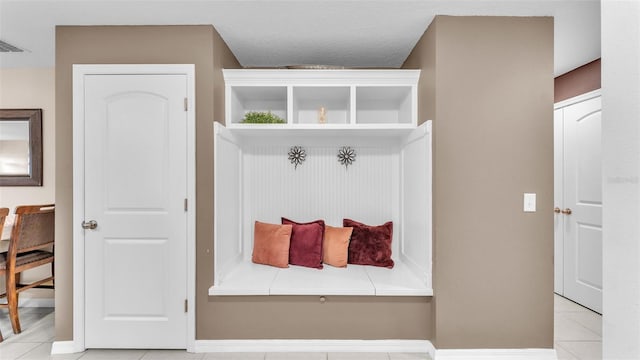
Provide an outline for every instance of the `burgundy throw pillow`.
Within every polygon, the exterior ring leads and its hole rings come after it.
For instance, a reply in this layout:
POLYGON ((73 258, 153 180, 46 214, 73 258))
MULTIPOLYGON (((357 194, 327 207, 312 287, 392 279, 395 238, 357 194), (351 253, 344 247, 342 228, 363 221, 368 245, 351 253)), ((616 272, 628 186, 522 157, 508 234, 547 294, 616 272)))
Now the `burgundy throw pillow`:
POLYGON ((382 267, 393 268, 395 262, 391 259, 392 251, 391 247, 393 230, 393 223, 390 221, 382 225, 375 226, 371 226, 349 219, 343 219, 343 227, 353 227, 348 253, 348 264, 370 265, 382 267))
POLYGON ((322 261, 322 250, 325 224, 323 220, 318 220, 306 223, 301 223, 295 222, 283 217, 281 220, 283 225, 292 225, 292 231, 289 252, 289 264, 321 269, 323 268, 322 261))

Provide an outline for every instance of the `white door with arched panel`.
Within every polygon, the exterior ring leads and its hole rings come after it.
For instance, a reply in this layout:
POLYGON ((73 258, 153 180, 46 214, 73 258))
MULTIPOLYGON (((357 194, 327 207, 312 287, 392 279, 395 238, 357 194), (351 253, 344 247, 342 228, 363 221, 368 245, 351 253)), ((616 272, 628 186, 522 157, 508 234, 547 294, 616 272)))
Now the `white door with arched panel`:
POLYGON ((189 196, 189 119, 187 106, 190 81, 188 74, 144 73, 110 74, 84 74, 82 81, 84 93, 83 105, 83 189, 84 303, 84 344, 86 348, 187 348, 189 336, 187 306, 189 288, 188 283, 189 221, 187 203, 189 196))
POLYGON ((556 292, 585 306, 598 312, 602 312, 602 208, 601 97, 597 96, 568 105, 556 110, 555 118, 556 124, 556 242, 556 292), (557 139, 561 131, 561 140, 557 139))

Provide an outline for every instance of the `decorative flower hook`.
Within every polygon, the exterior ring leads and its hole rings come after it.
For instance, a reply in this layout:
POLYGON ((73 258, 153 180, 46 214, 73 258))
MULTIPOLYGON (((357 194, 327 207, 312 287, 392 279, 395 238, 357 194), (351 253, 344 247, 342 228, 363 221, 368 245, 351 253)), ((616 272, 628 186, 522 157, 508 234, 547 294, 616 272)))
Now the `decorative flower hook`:
POLYGON ((291 163, 295 165, 294 169, 297 169, 297 166, 303 163, 306 159, 306 152, 304 148, 300 146, 295 146, 291 147, 288 153, 288 158, 291 163))
POLYGON ((350 164, 351 166, 355 160, 356 156, 356 155, 355 151, 350 147, 348 146, 344 146, 339 149, 337 157, 338 157, 338 161, 347 168, 350 164))

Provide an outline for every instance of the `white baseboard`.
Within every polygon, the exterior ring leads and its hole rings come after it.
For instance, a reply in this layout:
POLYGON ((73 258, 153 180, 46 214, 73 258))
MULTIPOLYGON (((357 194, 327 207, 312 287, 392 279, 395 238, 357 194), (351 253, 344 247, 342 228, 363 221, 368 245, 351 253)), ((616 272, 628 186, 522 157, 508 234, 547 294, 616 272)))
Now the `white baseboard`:
POLYGON ((195 343, 194 351, 198 353, 203 352, 412 352, 429 353, 433 358, 436 352, 431 342, 427 340, 196 340, 195 343))
POLYGON ((555 349, 443 349, 435 351, 435 356, 431 356, 436 360, 488 360, 492 359, 517 360, 557 360, 557 357, 555 349))
POLYGON ((52 298, 36 298, 23 297, 19 298, 18 306, 21 307, 55 307, 55 300, 52 298))
POLYGON ((51 352, 52 355, 59 354, 67 354, 79 352, 83 351, 81 350, 77 350, 74 341, 54 341, 52 345, 51 352))

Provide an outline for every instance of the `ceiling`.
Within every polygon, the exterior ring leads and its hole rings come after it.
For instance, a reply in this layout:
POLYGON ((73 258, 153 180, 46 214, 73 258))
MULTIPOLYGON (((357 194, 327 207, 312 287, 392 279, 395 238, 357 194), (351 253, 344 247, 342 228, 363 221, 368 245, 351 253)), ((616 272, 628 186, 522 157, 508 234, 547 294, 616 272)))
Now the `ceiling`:
POLYGON ((243 66, 264 67, 306 64, 318 64, 351 67, 400 67, 418 40, 436 15, 555 16, 555 76, 559 75, 600 57, 600 0, 469 0, 465 1, 443 0, 328 0, 324 1, 312 0, 282 1, 266 0, 238 0, 230 1, 208 0, 0 0, 0 39, 28 51, 21 53, 0 53, 0 67, 50 67, 54 65, 54 34, 56 25, 128 25, 213 24, 243 66))

